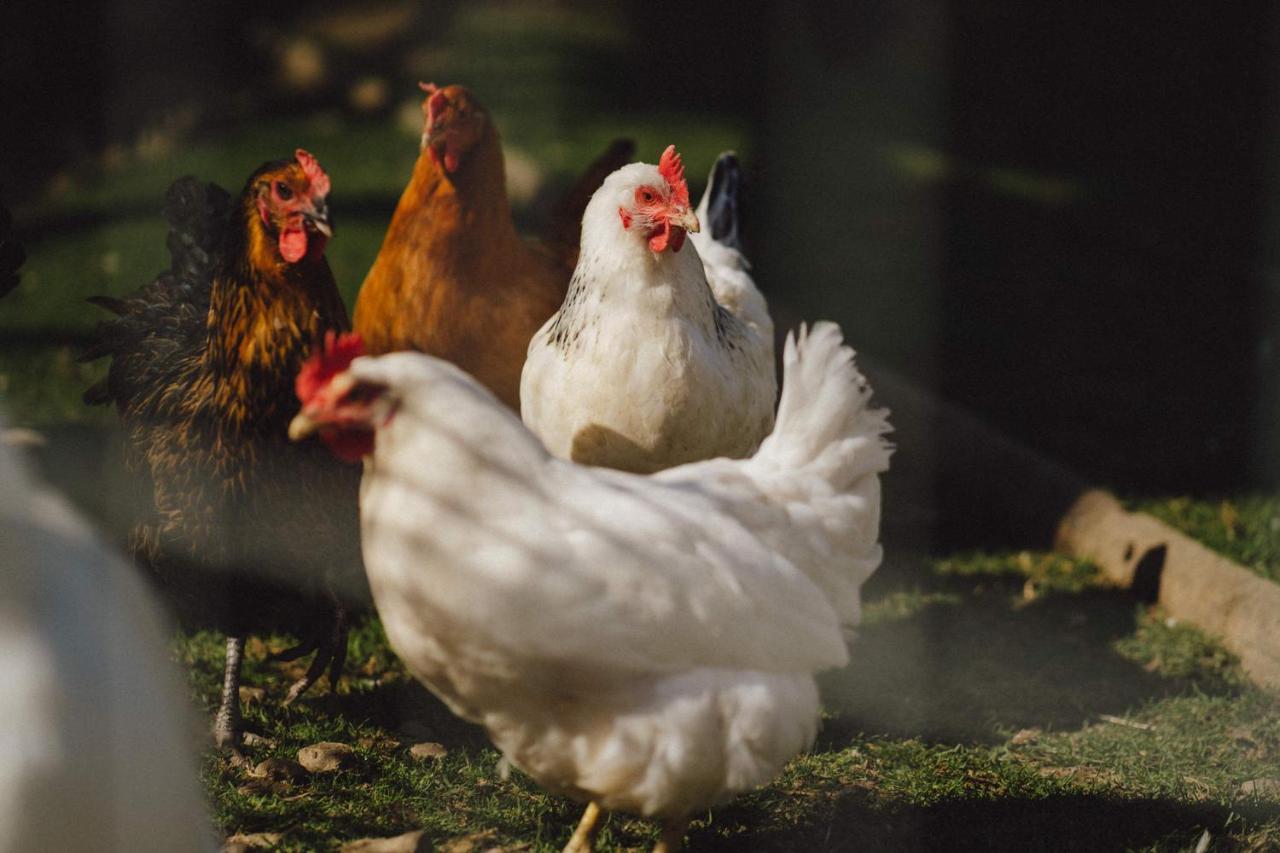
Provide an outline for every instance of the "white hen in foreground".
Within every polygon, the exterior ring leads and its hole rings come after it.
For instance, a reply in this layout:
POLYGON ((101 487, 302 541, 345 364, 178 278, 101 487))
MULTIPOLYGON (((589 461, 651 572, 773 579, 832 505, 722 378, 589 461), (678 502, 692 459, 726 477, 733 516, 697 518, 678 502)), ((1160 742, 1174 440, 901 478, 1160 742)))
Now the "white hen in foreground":
MULTIPOLYGON (((692 210, 680 160, 672 145, 663 154, 658 166, 633 163, 611 174, 588 203, 583 219, 580 256, 562 307, 531 339, 521 381, 521 415, 554 455, 580 462, 644 473, 717 456, 742 457, 752 453, 771 429, 776 392, 772 324, 763 298, 747 273, 748 265, 734 244, 699 234, 699 220, 692 210), (686 231, 696 233, 691 246, 685 246, 686 231)), ((736 160, 721 157, 702 205, 704 215, 713 196, 737 192, 736 160)), ((736 199, 728 198, 715 206, 721 212, 732 212, 736 199)))
MULTIPOLYGON (((581 466, 554 459, 520 421, 468 375, 446 362, 412 352, 357 360, 343 373, 356 341, 330 342, 327 364, 318 356, 298 379, 304 410, 290 427, 295 438, 315 430, 345 448, 362 439, 371 444, 361 494, 364 555, 372 591, 390 642, 410 670, 458 714, 483 725, 505 757, 550 790, 590 803, 588 819, 601 807, 663 818, 666 849, 678 844, 689 815, 768 782, 816 736, 819 708, 814 672, 846 664, 845 630, 859 620, 859 587, 879 564, 879 475, 888 465, 887 412, 866 407, 870 393, 835 325, 825 322, 787 342, 783 393, 774 432, 748 460, 715 459, 645 476, 581 466)), ((590 835, 586 817, 577 841, 590 835)))
POLYGON ((17 454, 0 441, 0 687, 0 853, 129 853, 133 851, 213 851, 216 847, 199 788, 189 707, 165 645, 170 632, 138 572, 98 540, 88 526, 62 498, 29 476, 17 454))

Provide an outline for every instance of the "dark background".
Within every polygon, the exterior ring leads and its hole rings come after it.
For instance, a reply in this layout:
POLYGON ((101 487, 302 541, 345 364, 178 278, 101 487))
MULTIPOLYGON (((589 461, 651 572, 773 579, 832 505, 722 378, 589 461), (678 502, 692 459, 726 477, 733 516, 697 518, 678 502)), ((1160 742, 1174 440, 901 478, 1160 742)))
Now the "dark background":
MULTIPOLYGON (((838 319, 864 358, 899 427, 896 487, 936 536, 954 545, 983 540, 999 522, 1042 539, 1043 507, 1058 508, 1083 483, 1100 483, 1128 495, 1272 490, 1280 463, 1277 366, 1276 6, 1259 0, 1224 4, 1134 2, 1110 5, 864 0, 768 4, 660 1, 580 6, 605 10, 627 36, 565 56, 557 92, 534 85, 494 47, 479 80, 460 79, 493 96, 554 110, 567 127, 595 109, 733 116, 750 134, 747 249, 783 328, 802 318, 838 319)), ((462 3, 346 5, 403 15, 404 24, 369 48, 332 52, 326 83, 299 92, 272 85, 282 39, 335 9, 335 3, 90 2, 8 3, 0 33, 0 181, 6 199, 33 210, 54 175, 78 168, 185 108, 176 133, 192 139, 252 126, 261 116, 343 109, 344 79, 379 74, 400 88, 414 84, 398 58, 446 40, 462 3)), ((62 224, 56 219, 18 216, 24 238, 37 243, 62 224)), ((389 215, 396 193, 365 200, 377 216, 389 215)), ((538 3, 571 21, 578 3, 538 3)), ((391 113, 374 111, 360 120, 391 122, 391 113)), ((487 15, 514 8, 491 3, 487 15)))

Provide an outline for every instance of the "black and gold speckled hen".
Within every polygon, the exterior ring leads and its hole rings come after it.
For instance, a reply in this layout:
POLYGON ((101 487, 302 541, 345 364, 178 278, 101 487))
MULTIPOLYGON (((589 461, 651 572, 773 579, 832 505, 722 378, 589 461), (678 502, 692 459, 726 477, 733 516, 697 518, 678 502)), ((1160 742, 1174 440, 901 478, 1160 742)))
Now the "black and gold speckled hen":
POLYGON ((237 200, 215 185, 184 177, 170 186, 166 201, 171 267, 130 297, 92 300, 118 315, 99 324, 95 342, 84 358, 111 357, 108 376, 85 393, 87 403, 114 403, 126 428, 129 463, 150 484, 129 543, 186 623, 212 626, 228 634, 223 695, 213 728, 218 745, 237 749, 240 741, 239 674, 246 633, 270 630, 290 631, 303 639, 294 656, 317 650, 307 674, 290 688, 288 702, 304 691, 328 669, 331 683, 339 676, 346 649, 346 603, 368 597, 359 552, 357 509, 359 468, 339 462, 317 444, 291 445, 286 428, 300 406, 292 388, 302 362, 327 330, 348 330, 349 320, 323 252, 331 231, 326 200, 330 181, 313 156, 299 148, 295 157, 263 165, 251 175, 237 200))

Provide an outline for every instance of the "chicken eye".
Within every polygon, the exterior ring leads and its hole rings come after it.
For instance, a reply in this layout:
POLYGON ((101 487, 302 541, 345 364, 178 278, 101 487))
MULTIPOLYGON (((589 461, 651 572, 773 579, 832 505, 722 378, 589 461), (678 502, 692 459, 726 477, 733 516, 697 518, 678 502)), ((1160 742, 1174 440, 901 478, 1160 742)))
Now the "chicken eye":
POLYGON ((282 182, 276 181, 275 188, 276 193, 281 200, 290 200, 293 196, 293 192, 287 185, 282 182))
POLYGON ((643 204, 651 204, 655 201, 655 196, 653 192, 647 189, 642 188, 637 193, 639 202, 643 204))

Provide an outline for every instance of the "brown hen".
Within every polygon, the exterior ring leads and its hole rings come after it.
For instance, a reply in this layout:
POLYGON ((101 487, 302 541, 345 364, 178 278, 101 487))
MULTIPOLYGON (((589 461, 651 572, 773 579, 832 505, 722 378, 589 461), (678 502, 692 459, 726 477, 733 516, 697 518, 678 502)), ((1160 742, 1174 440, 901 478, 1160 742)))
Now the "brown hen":
POLYGON ((355 325, 371 354, 414 349, 453 361, 478 379, 512 409, 518 410, 521 372, 530 338, 561 305, 577 256, 579 225, 587 200, 607 175, 632 158, 633 144, 619 139, 591 165, 557 207, 544 242, 532 245, 520 237, 511 218, 500 137, 490 113, 463 87, 423 84, 425 124, 421 148, 410 182, 401 197, 379 253, 361 289, 355 309, 355 325))

